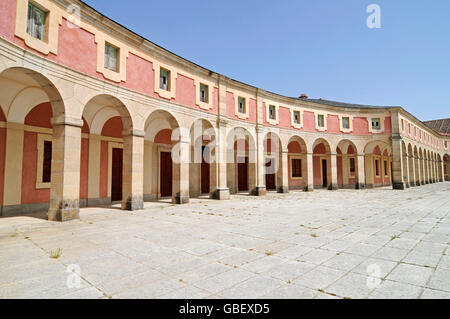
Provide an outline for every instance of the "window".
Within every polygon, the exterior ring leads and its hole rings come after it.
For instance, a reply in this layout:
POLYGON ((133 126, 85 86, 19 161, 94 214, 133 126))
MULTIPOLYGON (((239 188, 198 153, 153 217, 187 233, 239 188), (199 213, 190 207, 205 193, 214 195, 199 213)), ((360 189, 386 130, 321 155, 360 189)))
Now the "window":
POLYGON ((384 164, 384 175, 387 176, 388 176, 388 163, 385 159, 384 164))
POLYGON ((381 124, 380 118, 373 118, 372 121, 372 128, 377 130, 381 129, 380 122, 381 124))
POLYGON ((208 91, 209 89, 207 85, 201 83, 200 86, 200 101, 205 103, 209 103, 208 98, 208 91))
POLYGON ((320 127, 324 127, 324 115, 318 115, 318 126, 320 127))
POLYGON ((300 124, 300 113, 299 111, 295 111, 293 112, 294 122, 296 124, 300 124))
POLYGON ((351 173, 355 173, 356 171, 355 162, 355 158, 350 158, 350 171, 351 173))
POLYGON ((403 119, 401 120, 402 132, 404 132, 404 120, 403 119))
POLYGON ((342 125, 344 129, 349 129, 350 127, 350 121, 349 117, 343 117, 342 120, 342 125))
POLYGON ((170 91, 170 71, 163 68, 161 68, 160 71, 160 87, 161 89, 166 91, 170 91))
POLYGON ((301 178, 302 176, 302 165, 301 159, 293 159, 291 160, 292 172, 292 178, 301 178))
POLYGON ((28 5, 27 28, 27 33, 33 37, 40 40, 45 41, 46 25, 47 12, 39 8, 30 2, 28 5))
POLYGON ((379 164, 380 166, 380 162, 379 160, 375 160, 375 166, 376 172, 376 176, 380 176, 380 168, 379 164))
POLYGON ((269 117, 271 120, 275 120, 276 118, 276 107, 274 105, 270 105, 269 108, 269 117))
POLYGON ((50 183, 51 181, 51 174, 52 154, 52 142, 48 141, 44 141, 44 148, 43 165, 42 182, 45 183, 50 183))
POLYGON ((411 136, 412 127, 411 123, 410 125, 409 123, 409 133, 411 136))
POLYGON ((118 65, 119 49, 107 43, 105 45, 105 63, 104 67, 112 71, 117 72, 119 71, 118 65))
POLYGON ((241 113, 246 113, 245 106, 245 98, 239 97, 238 98, 238 112, 241 113))
POLYGON ((448 143, 449 142, 445 141, 445 149, 449 148, 448 147, 448 143))

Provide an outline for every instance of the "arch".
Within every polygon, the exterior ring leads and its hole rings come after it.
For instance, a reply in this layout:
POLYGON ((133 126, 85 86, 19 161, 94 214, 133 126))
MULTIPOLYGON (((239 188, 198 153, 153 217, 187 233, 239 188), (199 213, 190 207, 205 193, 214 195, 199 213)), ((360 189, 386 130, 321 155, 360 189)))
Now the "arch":
MULTIPOLYGON (((366 184, 367 188, 387 186, 392 184, 393 171, 392 156, 392 146, 381 140, 375 140, 367 143, 364 148, 364 161, 366 184)), ((403 179, 407 187, 409 187, 407 166, 408 157, 407 148, 403 140, 402 143, 402 149, 403 179)))
POLYGON ((190 144, 189 181, 190 197, 198 197, 206 193, 211 198, 215 197, 214 190, 215 192, 216 170, 215 171, 216 163, 215 152, 216 144, 216 131, 211 122, 205 119, 195 119, 191 125, 190 132, 190 144))
POLYGON ((359 182, 358 165, 358 150, 356 145, 351 141, 347 139, 343 139, 338 143, 336 147, 337 157, 337 174, 338 184, 340 188, 351 189, 355 189, 358 187, 358 183, 365 183, 364 180, 359 182))
POLYGON ((331 154, 332 150, 330 144, 326 139, 322 138, 317 138, 312 145, 313 157, 313 171, 314 189, 318 188, 333 189, 332 180, 332 175, 331 154))
POLYGON ((450 155, 448 154, 444 154, 443 158, 443 162, 444 178, 445 181, 450 181, 450 155))
POLYGON ((231 193, 246 192, 252 195, 256 185, 256 145, 255 138, 250 131, 242 127, 234 127, 228 131, 227 138, 227 184, 231 193))
POLYGON ((180 127, 179 122, 173 114, 167 111, 163 110, 156 110, 151 113, 148 117, 145 123, 145 140, 154 142, 156 136, 160 131, 165 130, 170 130, 172 131, 180 127))
POLYGON ((17 123, 24 124, 25 118, 30 111, 37 105, 39 105, 49 101, 47 94, 41 88, 33 87, 26 87, 17 94, 11 104, 8 110, 8 114, 7 118, 8 122, 12 122, 17 123))
POLYGON ((6 118, 11 117, 19 123, 22 123, 24 113, 34 107, 37 102, 33 105, 29 105, 32 100, 26 96, 29 94, 37 98, 38 104, 50 101, 54 117, 57 118, 65 114, 65 105, 60 93, 55 84, 42 74, 32 69, 20 67, 11 67, 3 70, 0 74, 2 78, 15 82, 19 82, 21 85, 21 89, 12 93, 14 97, 11 101, 9 111, 4 113, 8 114, 6 118), (41 90, 46 94, 47 98, 46 100, 45 97, 39 90, 41 90))
POLYGON ((408 162, 409 174, 410 186, 415 186, 415 180, 414 161, 414 156, 412 146, 412 144, 408 143, 408 150, 407 148, 408 154, 408 162))
POLYGON ((125 103, 116 97, 106 94, 98 94, 91 98, 86 104, 83 109, 82 115, 87 121, 91 129, 91 134, 100 134, 105 123, 113 117, 120 116, 122 120, 124 130, 129 131, 133 130, 133 123, 131 115, 125 103))

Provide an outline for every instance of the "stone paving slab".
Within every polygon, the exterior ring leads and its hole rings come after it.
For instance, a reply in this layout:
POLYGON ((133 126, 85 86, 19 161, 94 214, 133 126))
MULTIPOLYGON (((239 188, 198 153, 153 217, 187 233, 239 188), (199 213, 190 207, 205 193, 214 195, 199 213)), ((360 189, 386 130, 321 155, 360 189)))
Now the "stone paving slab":
POLYGON ((242 298, 320 299, 329 298, 431 298, 450 299, 450 183, 440 183, 396 191, 386 189, 295 192, 287 194, 269 193, 266 197, 235 196, 229 201, 218 201, 193 199, 189 205, 177 206, 163 202, 145 203, 145 209, 137 212, 125 212, 115 208, 89 208, 80 210, 81 219, 62 224, 49 222, 32 216, 0 218, 0 298, 51 298, 74 299, 117 298, 242 298), (60 255, 53 254, 60 248, 60 255))

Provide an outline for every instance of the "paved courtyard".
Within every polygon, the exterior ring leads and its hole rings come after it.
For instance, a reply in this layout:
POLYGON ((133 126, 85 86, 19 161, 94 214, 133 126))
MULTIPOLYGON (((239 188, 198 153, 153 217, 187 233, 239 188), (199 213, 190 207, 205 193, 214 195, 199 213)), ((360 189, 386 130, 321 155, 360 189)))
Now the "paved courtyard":
POLYGON ((60 224, 32 217, 0 218, 0 298, 450 298, 450 183, 441 183, 400 191, 382 189, 359 191, 317 191, 310 193, 270 194, 266 197, 233 196, 231 201, 194 200, 187 206, 175 206, 168 203, 146 203, 146 210, 137 212, 124 212, 117 209, 90 208, 81 210, 81 220, 60 224))

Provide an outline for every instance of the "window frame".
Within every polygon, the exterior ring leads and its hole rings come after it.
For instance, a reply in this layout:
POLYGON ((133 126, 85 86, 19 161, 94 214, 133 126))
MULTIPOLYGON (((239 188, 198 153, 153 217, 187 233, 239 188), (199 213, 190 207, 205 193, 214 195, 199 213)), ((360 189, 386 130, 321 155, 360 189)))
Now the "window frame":
POLYGON ((238 96, 237 101, 237 109, 238 113, 242 114, 246 114, 246 98, 241 96, 238 96), (242 112, 241 109, 241 104, 242 106, 242 112))
POLYGON ((342 128, 348 130, 346 129, 350 129, 350 117, 346 116, 342 117, 342 128), (347 126, 344 125, 347 120, 347 126))
POLYGON ((269 104, 269 111, 268 109, 269 115, 269 119, 273 121, 277 120, 277 114, 276 109, 277 109, 275 105, 271 104, 269 104))
POLYGON ((290 178, 293 180, 302 180, 303 178, 303 158, 300 156, 290 156, 290 178), (294 161, 299 161, 300 163, 300 177, 296 176, 294 176, 294 161))
POLYGON ((325 128, 325 115, 323 114, 318 114, 317 117, 317 126, 320 128, 325 128), (319 119, 322 119, 322 123, 320 123, 319 119))
POLYGON ((356 161, 355 157, 350 157, 349 160, 349 174, 351 175, 352 173, 356 174, 356 161))
POLYGON ((375 118, 371 118, 371 124, 372 130, 380 131, 381 129, 381 118, 373 117, 375 118), (379 122, 378 123, 378 124, 376 127, 374 124, 375 121, 379 122))
POLYGON ((202 103, 208 104, 210 103, 209 98, 209 85, 205 84, 201 82, 200 81, 199 90, 200 97, 199 95, 200 101, 202 103), (201 97, 203 97, 202 94, 204 92, 204 99, 201 97), (204 87, 204 90, 203 89, 204 87))
POLYGON ((108 70, 116 73, 120 73, 120 48, 112 44, 107 41, 105 41, 104 60, 104 68, 108 70), (115 69, 113 69, 106 65, 107 64, 107 60, 108 48, 114 49, 116 51, 115 62, 115 69))
POLYGON ((45 9, 39 5, 32 1, 28 1, 27 12, 27 14, 26 33, 33 38, 43 42, 48 43, 48 38, 49 14, 49 10, 45 9), (42 26, 43 30, 43 34, 42 39, 33 35, 29 29, 30 9, 34 9, 39 11, 44 14, 44 22, 42 26))
POLYGON ((164 91, 169 92, 171 92, 171 71, 168 69, 161 66, 160 68, 159 75, 159 88, 164 91), (162 71, 163 71, 167 73, 166 80, 167 81, 166 88, 162 87, 163 83, 161 81, 163 78, 162 71))

